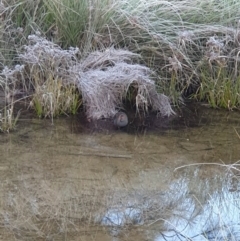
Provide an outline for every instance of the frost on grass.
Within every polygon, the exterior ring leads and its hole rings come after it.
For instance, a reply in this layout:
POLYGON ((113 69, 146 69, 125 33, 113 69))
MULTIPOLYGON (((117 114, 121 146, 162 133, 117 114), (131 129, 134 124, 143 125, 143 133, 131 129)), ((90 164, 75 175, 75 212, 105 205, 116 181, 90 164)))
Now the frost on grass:
POLYGON ((46 78, 50 74, 56 77, 65 78, 68 70, 72 65, 74 65, 77 60, 76 56, 80 50, 77 48, 71 48, 68 50, 64 50, 59 46, 48 40, 38 35, 28 35, 28 45, 24 46, 24 52, 19 55, 20 61, 22 61, 26 66, 30 67, 30 71, 37 71, 46 78))
POLYGON ((81 90, 86 109, 87 115, 89 118, 98 119, 102 117, 112 117, 122 105, 124 99, 130 86, 131 86, 137 89, 136 102, 137 111, 144 110, 142 111, 147 112, 150 105, 153 110, 158 111, 164 116, 169 116, 174 113, 170 105, 168 97, 162 94, 158 94, 156 90, 155 83, 150 77, 153 74, 149 68, 141 65, 132 63, 135 58, 141 57, 129 51, 119 49, 119 50, 111 48, 106 50, 103 52, 93 52, 84 60, 71 68, 71 77, 72 81, 76 81, 78 88, 81 90))
POLYGON ((78 48, 71 48, 68 50, 64 50, 59 46, 38 35, 30 35, 28 38, 29 42, 23 53, 19 55, 20 62, 25 66, 25 70, 29 71, 28 75, 32 79, 38 79, 35 83, 40 81, 42 85, 51 76, 52 79, 61 79, 65 85, 73 84, 79 89, 86 112, 88 118, 96 119, 113 117, 117 111, 121 108, 130 86, 136 88, 136 103, 137 111, 147 112, 150 106, 152 110, 160 112, 162 116, 169 116, 174 113, 171 107, 168 97, 162 94, 157 93, 155 83, 151 78, 153 73, 149 68, 135 63, 140 57, 139 55, 126 50, 110 48, 102 52, 98 51, 92 52, 86 58, 79 61, 77 55, 80 54, 78 48))

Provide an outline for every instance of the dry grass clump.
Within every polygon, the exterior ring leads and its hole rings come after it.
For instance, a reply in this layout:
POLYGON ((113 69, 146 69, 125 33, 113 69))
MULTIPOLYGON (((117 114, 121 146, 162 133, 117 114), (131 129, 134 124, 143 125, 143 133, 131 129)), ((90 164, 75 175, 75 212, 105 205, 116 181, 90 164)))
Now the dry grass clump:
POLYGON ((24 84, 24 88, 29 89, 33 88, 34 92, 33 94, 32 103, 39 116, 53 117, 62 113, 75 113, 80 103, 77 93, 74 89, 78 88, 88 117, 95 119, 113 117, 122 106, 123 101, 126 97, 129 87, 133 87, 137 90, 136 101, 137 111, 144 110, 142 111, 147 112, 150 106, 154 111, 158 111, 164 116, 168 116, 174 113, 170 105, 168 97, 162 94, 158 94, 156 90, 155 84, 151 77, 153 73, 149 68, 138 64, 133 64, 134 59, 140 59, 139 55, 125 50, 110 48, 102 52, 98 51, 92 53, 86 58, 79 61, 77 55, 79 51, 78 48, 71 48, 68 50, 64 50, 57 45, 37 35, 29 35, 29 44, 25 46, 25 51, 18 56, 22 66, 9 71, 3 71, 4 78, 14 81, 16 75, 23 80, 20 82, 24 84), (26 77, 30 80, 24 83, 26 77))
POLYGON ((66 114, 70 113, 75 114, 81 103, 80 97, 75 85, 72 83, 66 81, 66 71, 76 60, 75 56, 78 51, 78 48, 72 48, 68 50, 63 50, 58 46, 51 42, 37 35, 29 35, 29 44, 25 46, 24 52, 18 56, 19 59, 22 65, 17 65, 12 69, 5 67, 1 74, 7 87, 15 86, 13 88, 23 88, 26 92, 31 93, 31 101, 30 106, 34 108, 39 117, 50 117, 52 118, 63 113, 66 114))
POLYGON ((16 116, 14 116, 14 109, 13 111, 14 106, 13 102, 7 106, 3 107, 5 108, 0 109, 0 132, 7 133, 15 129, 17 121, 18 121, 20 114, 20 110, 16 116))
POLYGON ((80 97, 75 85, 67 80, 67 71, 77 60, 76 55, 79 51, 78 48, 71 48, 68 50, 63 50, 57 45, 37 35, 31 35, 27 38, 29 39, 29 44, 25 45, 25 49, 23 53, 19 55, 20 62, 24 64, 25 68, 24 76, 28 76, 29 81, 28 86, 25 83, 25 89, 33 88, 33 92, 31 104, 36 111, 38 116, 42 117, 50 117, 52 118, 64 113, 65 114, 71 113, 72 114, 76 114, 77 110, 81 104, 80 97))
POLYGON ((62 114, 76 114, 79 107, 80 107, 81 103, 80 97, 78 91, 76 91, 76 86, 69 84, 67 85, 63 83, 62 79, 58 78, 53 78, 55 77, 49 75, 44 83, 35 83, 35 87, 30 104, 35 110, 39 117, 51 117, 53 122, 53 118, 62 114))
POLYGON ((200 100, 207 100, 209 104, 213 107, 219 107, 228 108, 230 111, 234 108, 239 108, 240 104, 240 80, 239 76, 240 72, 239 59, 238 57, 239 53, 239 37, 240 33, 237 29, 233 28, 227 28, 225 33, 223 36, 219 36, 209 37, 206 43, 206 46, 203 58, 202 59, 198 66, 199 76, 199 86, 194 97, 200 100))
POLYGON ((2 76, 0 76, 0 128, 0 132, 7 133, 15 129, 17 121, 18 121, 20 114, 20 109, 17 114, 14 111, 15 101, 12 95, 11 94, 11 89, 10 91, 11 86, 14 87, 14 82, 16 77, 21 69, 21 67, 19 66, 14 66, 16 67, 12 70, 6 67, 5 67, 2 72, 2 76), (4 89, 4 92, 1 90, 2 89, 4 89), (4 76, 5 78, 2 77, 4 76))
POLYGON ((137 64, 132 64, 134 58, 140 58, 140 56, 125 50, 110 48, 102 52, 98 51, 92 53, 85 59, 71 69, 71 79, 76 82, 78 87, 81 91, 88 118, 98 119, 102 117, 112 117, 116 114, 117 110, 122 108, 123 99, 125 99, 130 86, 137 90, 135 100, 137 111, 142 110, 146 113, 150 106, 155 111, 159 111, 164 116, 169 116, 174 113, 170 105, 168 97, 162 94, 157 93, 154 81, 151 78, 152 72, 148 67, 137 64))

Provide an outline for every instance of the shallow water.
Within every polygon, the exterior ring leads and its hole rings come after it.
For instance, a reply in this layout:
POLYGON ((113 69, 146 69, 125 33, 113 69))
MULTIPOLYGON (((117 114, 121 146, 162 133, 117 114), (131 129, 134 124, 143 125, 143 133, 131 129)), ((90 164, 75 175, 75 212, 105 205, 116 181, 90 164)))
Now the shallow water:
POLYGON ((114 129, 109 121, 89 123, 79 117, 58 119, 52 124, 50 120, 31 119, 22 113, 16 132, 6 135, 0 135, 0 172, 1 184, 0 188, 1 202, 0 211, 1 215, 0 240, 151 240, 155 241, 172 240, 240 240, 239 209, 239 177, 238 162, 240 158, 240 113, 215 110, 201 107, 195 108, 187 108, 185 112, 169 121, 156 119, 138 126, 133 120, 130 126, 122 129, 114 129))

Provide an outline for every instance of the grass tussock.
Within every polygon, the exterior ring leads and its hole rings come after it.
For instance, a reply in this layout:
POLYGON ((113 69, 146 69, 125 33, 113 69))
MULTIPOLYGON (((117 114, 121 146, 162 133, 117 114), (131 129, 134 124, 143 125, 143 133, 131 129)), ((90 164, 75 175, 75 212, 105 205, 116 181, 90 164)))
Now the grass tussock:
POLYGON ((226 68, 215 68, 216 75, 215 78, 209 75, 209 72, 202 72, 202 80, 200 85, 194 97, 201 101, 207 101, 211 107, 216 108, 220 107, 221 108, 225 108, 231 110, 240 107, 240 80, 239 76, 235 77, 230 74, 226 72, 226 68))
POLYGON ((30 105, 34 108, 36 112, 39 117, 49 117, 53 118, 62 114, 76 114, 79 107, 80 107, 81 103, 80 97, 78 92, 76 91, 76 87, 73 85, 64 85, 62 79, 57 79, 50 75, 43 84, 35 82, 35 90, 30 105))
POLYGON ((97 51, 91 54, 79 64, 74 66, 71 72, 77 74, 77 75, 72 76, 73 81, 77 76, 77 84, 82 94, 83 100, 85 103, 88 117, 95 119, 98 119, 102 117, 112 117, 116 114, 117 110, 122 108, 123 99, 126 99, 127 93, 130 87, 134 88, 136 92, 135 100, 137 112, 138 111, 142 110, 147 113, 150 106, 155 111, 159 111, 164 116, 169 116, 174 113, 171 107, 168 97, 162 94, 158 94, 156 90, 155 84, 151 77, 152 72, 149 68, 138 64, 131 64, 132 59, 141 57, 140 56, 124 50, 117 50, 110 48, 102 52, 97 51))

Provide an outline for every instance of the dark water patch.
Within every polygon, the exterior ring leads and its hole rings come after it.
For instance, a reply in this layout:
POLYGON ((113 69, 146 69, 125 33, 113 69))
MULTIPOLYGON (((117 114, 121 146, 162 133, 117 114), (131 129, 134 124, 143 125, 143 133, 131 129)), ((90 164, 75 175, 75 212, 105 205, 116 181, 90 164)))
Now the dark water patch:
POLYGON ((128 115, 129 123, 126 127, 119 128, 114 125, 114 120, 110 118, 109 119, 91 120, 87 119, 83 112, 76 117, 71 118, 72 123, 71 127, 71 131, 78 133, 101 133, 110 134, 116 132, 122 132, 130 134, 144 134, 148 133, 153 134, 163 134, 170 130, 185 130, 189 128, 199 128, 207 126, 214 126, 218 125, 220 130, 222 126, 224 130, 230 124, 231 126, 235 125, 236 131, 240 129, 238 120, 239 116, 239 111, 231 112, 224 110, 214 110, 203 105, 194 103, 186 103, 182 108, 177 110, 175 115, 168 117, 162 117, 156 113, 150 112, 148 114, 140 116, 132 110, 127 110, 126 113, 128 115))
POLYGON ((109 118, 110 119, 91 120, 87 119, 84 115, 84 113, 79 114, 77 118, 72 118, 72 131, 79 133, 93 133, 97 132, 101 133, 124 132, 131 134, 145 134, 146 132, 155 133, 164 133, 166 130, 171 129, 175 130, 188 128, 195 127, 199 127, 205 125, 210 120, 205 116, 203 114, 205 109, 200 106, 195 104, 188 104, 178 111, 177 114, 169 117, 162 117, 156 113, 150 112, 147 114, 140 116, 132 110, 127 110, 126 113, 128 116, 129 122, 128 126, 120 128, 115 126, 113 119, 109 118))

